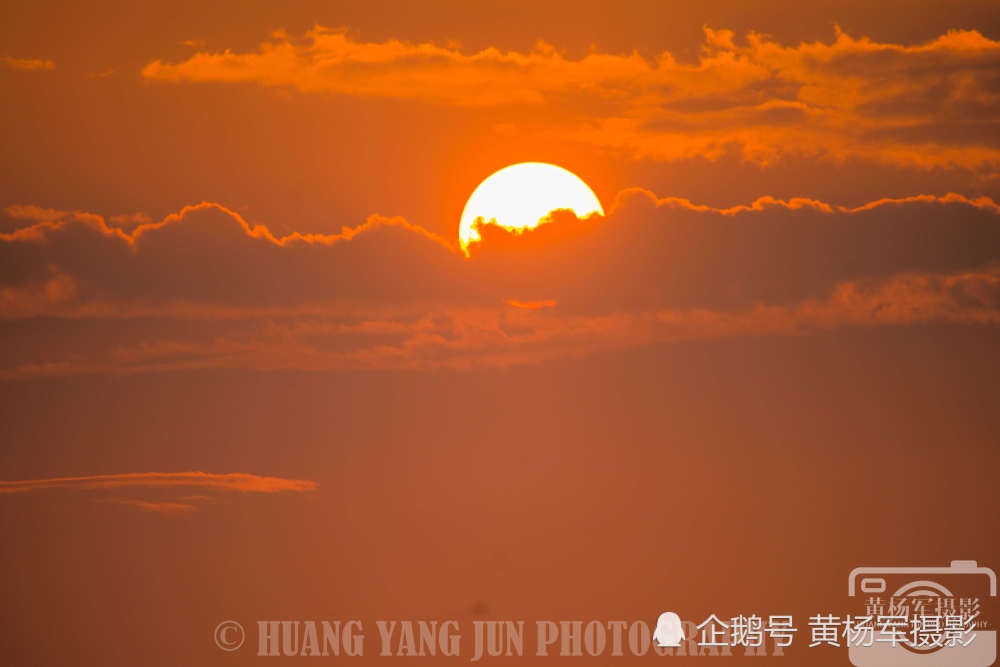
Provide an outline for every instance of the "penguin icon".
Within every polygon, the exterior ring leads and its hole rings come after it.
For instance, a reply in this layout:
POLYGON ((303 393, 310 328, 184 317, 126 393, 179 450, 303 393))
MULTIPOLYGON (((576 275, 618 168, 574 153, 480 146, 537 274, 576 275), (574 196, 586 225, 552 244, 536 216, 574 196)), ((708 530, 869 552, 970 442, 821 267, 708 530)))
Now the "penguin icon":
POLYGON ((658 618, 653 636, 658 647, 678 647, 680 643, 685 637, 679 616, 673 612, 663 612, 658 618))

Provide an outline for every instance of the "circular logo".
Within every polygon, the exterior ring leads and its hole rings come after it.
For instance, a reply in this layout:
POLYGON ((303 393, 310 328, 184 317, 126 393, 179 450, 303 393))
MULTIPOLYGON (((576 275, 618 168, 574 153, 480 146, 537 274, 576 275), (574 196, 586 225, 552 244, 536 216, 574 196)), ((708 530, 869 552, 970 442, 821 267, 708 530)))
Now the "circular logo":
MULTIPOLYGON (((906 614, 907 618, 916 618, 919 609, 914 605, 921 602, 927 605, 939 604, 942 598, 954 598, 954 594, 942 585, 931 581, 922 580, 912 582, 901 587, 894 593, 893 598, 899 598, 913 614, 906 614)), ((916 654, 927 654, 935 652, 941 649, 943 645, 917 645, 914 638, 907 638, 899 642, 902 647, 916 654)))
POLYGON ((214 632, 214 639, 216 644, 221 650, 229 652, 235 651, 241 647, 245 640, 245 631, 241 624, 235 621, 224 621, 217 625, 214 632))

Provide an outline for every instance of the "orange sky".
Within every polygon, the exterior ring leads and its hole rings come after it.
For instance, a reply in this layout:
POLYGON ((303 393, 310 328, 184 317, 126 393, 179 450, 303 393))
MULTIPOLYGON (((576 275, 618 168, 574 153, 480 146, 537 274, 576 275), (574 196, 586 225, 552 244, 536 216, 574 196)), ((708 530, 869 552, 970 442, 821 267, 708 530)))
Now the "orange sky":
MULTIPOLYGON (((220 620, 352 618, 653 619, 667 608, 699 621, 709 614, 835 612, 844 605, 843 579, 855 565, 943 563, 964 558, 1000 565, 995 534, 1000 295, 1000 16, 992 2, 642 2, 357 3, 38 3, 0 8, 0 78, 5 110, 0 134, 0 411, 5 433, 0 472, 4 615, 0 651, 16 664, 225 664, 210 635, 220 620), (475 186, 505 165, 529 161, 556 163, 583 178, 606 213, 581 220, 564 210, 525 234, 486 224, 467 258, 458 244, 459 215, 475 186)), ((802 647, 793 664, 847 664, 845 653, 802 647)))

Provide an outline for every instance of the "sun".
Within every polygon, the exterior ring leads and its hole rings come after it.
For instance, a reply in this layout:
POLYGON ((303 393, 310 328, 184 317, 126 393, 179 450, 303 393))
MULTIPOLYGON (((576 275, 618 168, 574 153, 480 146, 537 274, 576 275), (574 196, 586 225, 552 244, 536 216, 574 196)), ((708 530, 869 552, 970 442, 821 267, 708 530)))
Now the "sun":
POLYGON ((570 171, 554 165, 535 162, 512 164, 492 174, 477 187, 469 198, 461 217, 459 236, 462 249, 466 251, 469 245, 480 240, 480 236, 474 225, 478 218, 488 223, 492 221, 506 229, 517 230, 534 227, 554 209, 571 209, 580 219, 595 213, 603 215, 603 210, 598 199, 586 183, 570 171))

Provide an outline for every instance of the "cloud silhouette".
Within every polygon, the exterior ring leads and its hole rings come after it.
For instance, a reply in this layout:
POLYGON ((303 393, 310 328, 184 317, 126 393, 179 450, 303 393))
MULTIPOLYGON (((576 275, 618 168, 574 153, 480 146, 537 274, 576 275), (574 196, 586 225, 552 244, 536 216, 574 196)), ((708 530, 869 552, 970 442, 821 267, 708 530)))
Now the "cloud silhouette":
POLYGON ((1000 209, 993 200, 952 195, 884 199, 851 208, 811 199, 762 198, 745 205, 717 209, 632 188, 619 194, 607 216, 579 220, 569 211, 557 211, 541 226, 517 234, 486 224, 468 259, 450 242, 404 220, 373 216, 363 225, 332 235, 293 234, 279 238, 262 225, 252 226, 226 206, 204 203, 128 231, 96 215, 23 206, 7 209, 14 226, 0 237, 0 312, 8 333, 0 358, 0 375, 16 377, 94 373, 120 374, 202 368, 302 369, 478 367, 528 363, 615 346, 734 336, 797 335, 843 327, 898 326, 931 323, 995 325, 1000 307, 997 258, 1000 254, 1000 209))

